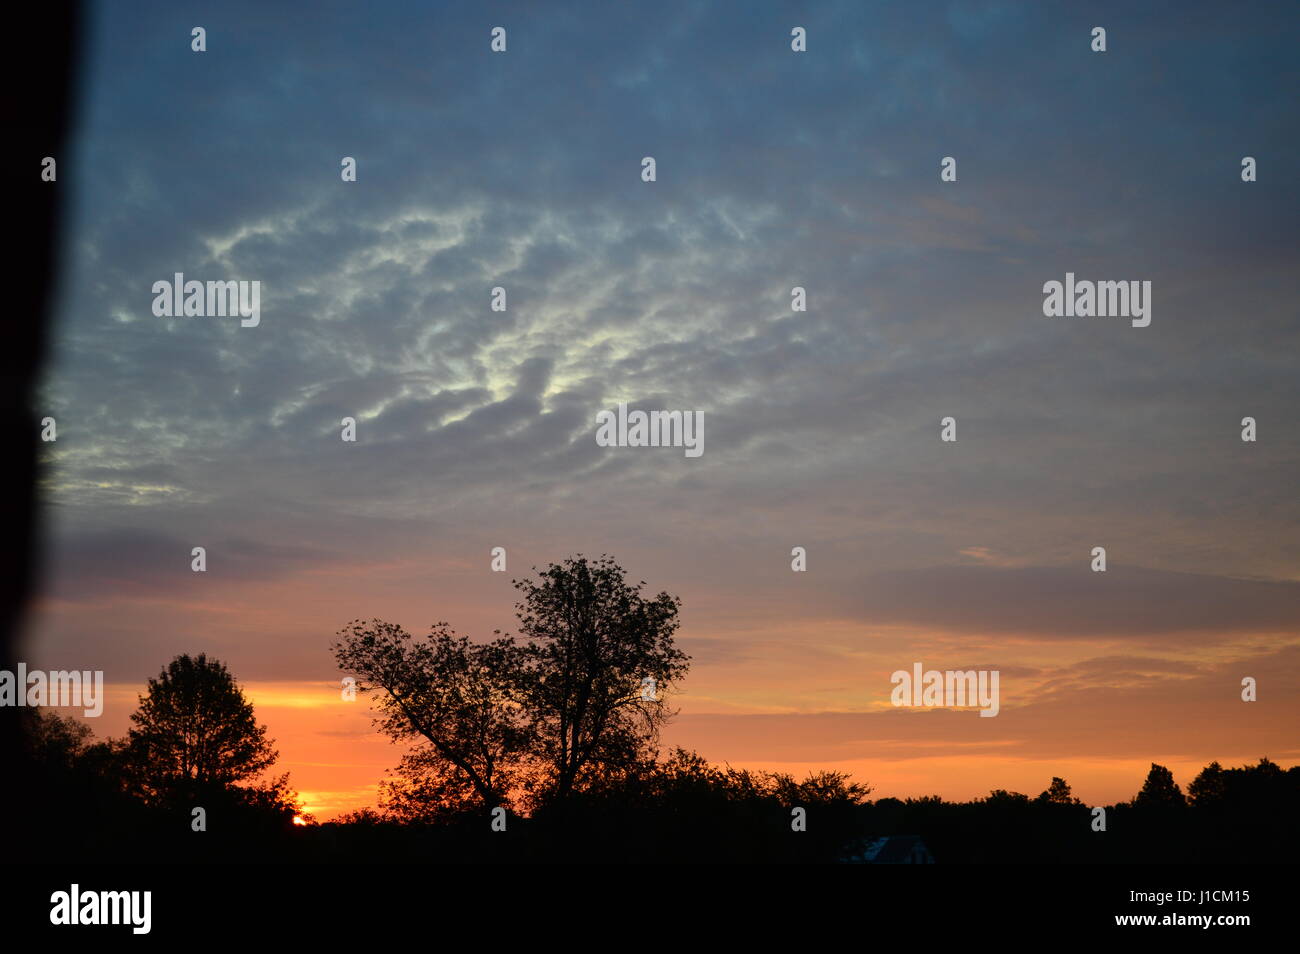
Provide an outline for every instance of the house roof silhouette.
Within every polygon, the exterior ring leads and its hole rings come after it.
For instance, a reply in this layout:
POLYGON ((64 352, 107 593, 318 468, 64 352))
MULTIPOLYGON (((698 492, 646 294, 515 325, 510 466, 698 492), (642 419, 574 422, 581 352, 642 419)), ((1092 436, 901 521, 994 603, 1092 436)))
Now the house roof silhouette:
POLYGON ((919 835, 893 835, 872 839, 863 839, 850 845, 846 850, 843 860, 848 863, 887 864, 934 864, 934 858, 919 835))

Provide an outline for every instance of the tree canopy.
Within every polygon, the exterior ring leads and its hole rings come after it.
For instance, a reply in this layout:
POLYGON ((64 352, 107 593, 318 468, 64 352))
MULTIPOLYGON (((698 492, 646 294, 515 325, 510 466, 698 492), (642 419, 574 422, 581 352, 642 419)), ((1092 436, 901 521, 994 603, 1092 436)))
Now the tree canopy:
POLYGON ((276 762, 278 754, 266 736, 266 727, 257 723, 252 706, 224 664, 203 654, 177 656, 157 677, 149 679, 146 692, 141 696, 138 709, 132 714, 127 749, 131 779, 145 799, 162 801, 225 788, 253 780, 276 762))
POLYGON ((562 803, 576 790, 599 785, 654 761, 660 729, 672 715, 664 700, 688 669, 688 657, 674 646, 680 601, 664 592, 647 599, 611 557, 590 560, 580 555, 540 570, 538 578, 513 581, 522 596, 516 606, 521 638, 499 634, 491 643, 477 644, 440 623, 418 641, 400 626, 377 619, 347 625, 332 648, 341 671, 356 677, 358 691, 376 694, 379 729, 396 741, 415 742, 386 788, 389 809, 404 818, 474 805, 491 808, 527 798, 533 805, 562 803))

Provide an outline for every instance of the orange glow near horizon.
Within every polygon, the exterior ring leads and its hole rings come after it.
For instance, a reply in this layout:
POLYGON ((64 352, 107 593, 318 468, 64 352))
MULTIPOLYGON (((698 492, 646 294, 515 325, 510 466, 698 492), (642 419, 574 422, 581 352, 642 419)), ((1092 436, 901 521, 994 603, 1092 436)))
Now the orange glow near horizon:
MULTIPOLYGON (((1208 761, 1246 765, 1266 756, 1284 765, 1299 761, 1297 749, 1279 732, 1271 751, 1246 750, 1231 741, 1236 731, 1229 723, 1220 737, 1224 747, 1212 755, 1189 757, 1180 751, 1187 734, 1178 726, 1138 726, 1153 745, 1148 754, 1129 754, 1119 745, 1113 755, 1104 754, 1106 743, 1080 751, 1077 733, 1060 724, 1073 717, 1088 722, 1087 712, 1057 712, 1045 705, 1042 719, 1017 721, 1016 708, 1008 705, 997 719, 981 719, 974 710, 950 710, 947 725, 929 724, 941 713, 907 713, 886 731, 867 737, 868 720, 880 718, 878 705, 864 711, 814 714, 756 713, 734 715, 743 705, 719 706, 716 701, 729 695, 716 685, 696 712, 687 693, 676 699, 682 711, 663 736, 663 750, 682 745, 714 762, 741 768, 785 772, 800 778, 812 771, 839 770, 872 787, 871 798, 939 796, 949 800, 970 800, 1001 788, 1036 796, 1057 775, 1069 781, 1075 795, 1090 804, 1110 804, 1134 797, 1153 761, 1168 766, 1183 789, 1208 761), (1053 756, 1025 732, 1076 747, 1076 754, 1053 756), (849 728, 820 723, 849 720, 849 728)), ((244 682, 242 686, 281 754, 275 771, 288 771, 306 813, 320 823, 377 803, 378 784, 405 751, 373 730, 366 701, 343 702, 337 685, 321 682, 244 682)), ((104 716, 89 721, 97 736, 125 734, 141 686, 109 685, 104 716)), ((1239 703, 1224 716, 1256 714, 1250 707, 1239 703)), ((1116 727, 1098 719, 1095 730, 1105 736, 1116 727)))

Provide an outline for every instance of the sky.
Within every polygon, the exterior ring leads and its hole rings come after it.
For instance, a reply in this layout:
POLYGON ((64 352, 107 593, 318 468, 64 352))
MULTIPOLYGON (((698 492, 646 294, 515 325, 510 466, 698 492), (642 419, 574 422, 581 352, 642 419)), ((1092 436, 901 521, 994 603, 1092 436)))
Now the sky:
POLYGON ((999 787, 1036 794, 1061 775, 1092 805, 1130 798, 1155 760, 1185 785, 1206 762, 1300 761, 1300 481, 1297 122, 1300 18, 1293 3, 940 3, 378 4, 314 4, 310 15, 271 4, 91 4, 73 138, 56 180, 69 199, 55 325, 37 413, 57 419, 57 442, 43 445, 41 585, 25 627, 29 666, 103 670, 112 690, 96 734, 122 735, 144 683, 178 653, 208 652, 229 664, 277 741, 281 764, 319 819, 367 804, 401 752, 373 730, 363 702, 343 702, 329 643, 351 619, 380 617, 420 634, 440 620, 478 640, 515 627, 513 578, 572 554, 612 554, 633 578, 683 599, 679 646, 693 657, 665 742, 744 768, 848 771, 882 795, 973 798, 999 787), (891 672, 923 668, 999 671, 1001 712, 893 707, 891 672), (705 449, 598 447, 595 415, 618 404, 703 413, 705 449), (261 320, 155 317, 152 285, 179 272, 192 279, 260 281, 261 320), (1078 279, 1151 281, 1151 320, 1044 317, 1043 284, 1078 279), (1241 157, 1256 157, 1258 181, 1242 182, 1241 157), (507 573, 491 572, 491 548, 506 548, 507 573), (207 549, 207 572, 190 571, 192 547, 207 549), (356 158, 357 182, 341 181, 342 157, 356 158), (356 418, 357 441, 340 440, 341 418, 356 418), (807 572, 791 571, 794 546, 807 549, 807 572), (940 181, 944 156, 956 158, 957 181, 940 181), (206 28, 206 52, 191 51, 192 27, 206 28), (806 28, 807 52, 791 51, 793 27, 806 28), (1092 52, 1093 27, 1107 29, 1107 52, 1092 52), (505 53, 489 49, 495 26, 508 31, 505 53), (792 287, 806 288, 807 311, 791 310, 792 287), (1240 439, 1244 416, 1257 419, 1257 441, 1240 439), (1241 701, 1246 676, 1258 680, 1258 701, 1241 701), (956 420, 957 441, 939 439, 945 416, 956 420), (490 309, 495 286, 507 289, 507 310, 490 309))

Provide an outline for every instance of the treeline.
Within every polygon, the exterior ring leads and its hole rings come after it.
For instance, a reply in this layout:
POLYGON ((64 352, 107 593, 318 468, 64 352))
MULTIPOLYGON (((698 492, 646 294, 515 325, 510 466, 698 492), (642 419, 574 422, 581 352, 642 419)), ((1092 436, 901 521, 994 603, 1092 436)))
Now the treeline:
POLYGON ((1300 826, 1294 810, 1300 802, 1300 765, 1285 770, 1264 757, 1255 765, 1226 769, 1214 761, 1194 777, 1185 796, 1168 769, 1153 763, 1142 789, 1129 801, 1101 807, 1105 815, 1074 798, 1066 781, 1055 777, 1048 789, 1036 796, 998 790, 979 800, 957 803, 934 797, 900 800, 886 797, 864 807, 861 817, 864 828, 875 834, 918 833, 939 863, 1142 863, 1289 863, 1300 844, 1300 826))
POLYGON ((680 601, 664 592, 648 599, 613 560, 578 557, 542 569, 537 579, 517 581, 519 633, 476 644, 439 623, 421 640, 381 619, 349 624, 332 647, 348 692, 372 699, 377 729, 407 750, 381 787, 378 805, 320 826, 304 815, 286 775, 271 775, 278 754, 230 672, 217 660, 180 655, 149 683, 123 739, 95 740, 84 724, 34 709, 24 710, 25 740, 11 785, 21 794, 14 821, 18 840, 40 855, 68 860, 407 862, 833 862, 869 853, 866 846, 892 835, 917 835, 940 863, 1264 862, 1288 860, 1300 844, 1294 810, 1300 790, 1300 766, 1285 771, 1266 759, 1246 768, 1206 767, 1183 793, 1168 770, 1156 764, 1132 802, 1095 809, 1078 801, 1059 777, 1037 798, 999 790, 971 803, 951 803, 935 798, 870 800, 871 788, 837 772, 814 772, 805 777, 716 766, 683 749, 663 756, 658 731, 674 715, 667 702, 690 661, 674 644, 680 601))
POLYGON ((361 810, 324 824, 294 825, 295 805, 281 778, 271 785, 180 785, 169 797, 149 796, 129 766, 130 740, 94 741, 84 723, 31 709, 28 713, 29 774, 18 780, 35 796, 14 834, 35 841, 39 857, 48 860, 230 862, 384 862, 437 863, 588 861, 623 863, 826 863, 839 861, 881 836, 919 835, 938 863, 1289 863, 1300 843, 1295 807, 1300 800, 1300 765, 1285 770, 1267 759, 1235 769, 1211 763, 1182 792, 1166 768, 1154 764, 1145 784, 1132 800, 1104 807, 1104 817, 1072 796, 1069 785, 1059 777, 1037 797, 999 790, 972 802, 949 802, 936 797, 869 800, 870 788, 836 772, 811 773, 805 778, 714 765, 681 749, 659 762, 574 792, 563 806, 542 806, 529 815, 490 813, 470 803, 441 813, 411 812, 399 802, 361 810), (193 808, 200 803, 206 810, 208 831, 194 831, 193 808))
POLYGON ((1289 863, 1300 840, 1294 809, 1300 795, 1300 765, 1286 770, 1265 758, 1253 766, 1224 769, 1216 761, 1200 772, 1185 797, 1166 768, 1154 764, 1144 787, 1131 801, 1104 807, 1104 817, 1072 796, 1067 782, 1057 777, 1038 797, 996 789, 985 799, 952 803, 937 797, 868 800, 869 788, 835 772, 812 773, 801 783, 786 775, 717 767, 681 749, 653 770, 577 796, 562 819, 546 811, 529 818, 508 818, 506 834, 491 832, 488 815, 472 811, 434 823, 364 810, 309 832, 315 860, 382 858, 395 861, 526 861, 830 863, 844 860, 879 838, 894 835, 919 835, 939 864, 1289 863), (796 808, 804 809, 805 831, 796 831, 796 808))

